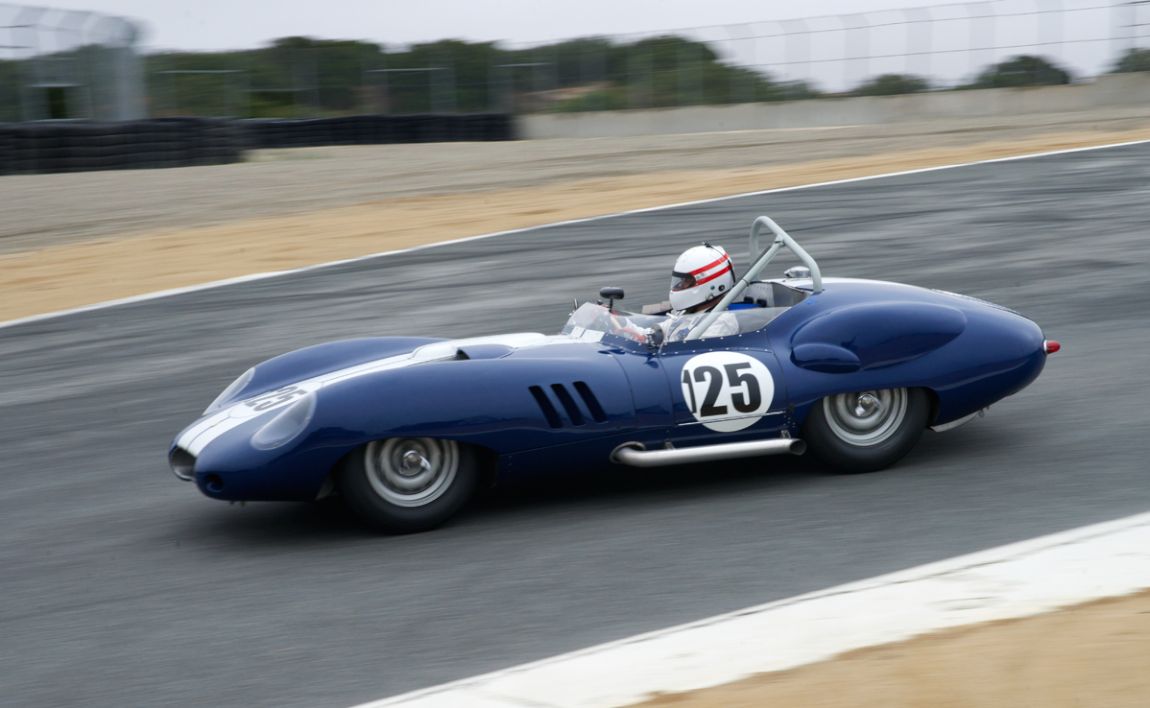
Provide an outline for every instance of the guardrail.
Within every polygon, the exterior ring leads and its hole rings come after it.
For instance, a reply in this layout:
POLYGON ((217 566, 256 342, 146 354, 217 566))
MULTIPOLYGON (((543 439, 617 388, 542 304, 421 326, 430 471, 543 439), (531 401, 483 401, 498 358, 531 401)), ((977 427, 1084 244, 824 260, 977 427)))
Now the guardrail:
POLYGON ((225 164, 242 161, 247 149, 429 142, 514 140, 514 121, 509 114, 484 114, 396 116, 368 115, 306 120, 234 120, 191 118, 171 118, 124 122, 58 122, 0 123, 0 175, 225 164))
POLYGON ((223 164, 242 161, 245 139, 240 127, 229 121, 193 118, 173 118, 122 122, 43 122, 0 124, 0 174, 22 174, 223 164))
POLYGON ((471 141, 499 141, 516 139, 513 117, 505 113, 478 113, 474 114, 363 115, 317 119, 249 119, 241 121, 247 130, 249 146, 253 148, 268 148, 372 144, 471 141))

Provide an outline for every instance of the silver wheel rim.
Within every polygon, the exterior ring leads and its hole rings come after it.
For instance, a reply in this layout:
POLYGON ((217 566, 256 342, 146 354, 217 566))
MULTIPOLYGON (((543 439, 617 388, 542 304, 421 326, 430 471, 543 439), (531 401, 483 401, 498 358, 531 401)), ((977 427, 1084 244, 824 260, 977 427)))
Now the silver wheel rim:
POLYGON ((899 430, 907 412, 908 402, 906 389, 898 388, 846 393, 828 397, 823 400, 825 418, 832 433, 841 440, 854 446, 873 446, 887 441, 899 430))
POLYGON ((453 441, 437 440, 429 438, 395 438, 369 443, 364 449, 364 461, 368 480, 374 492, 387 502, 402 507, 420 507, 431 503, 443 495, 451 486, 457 473, 459 462, 458 445, 453 441))

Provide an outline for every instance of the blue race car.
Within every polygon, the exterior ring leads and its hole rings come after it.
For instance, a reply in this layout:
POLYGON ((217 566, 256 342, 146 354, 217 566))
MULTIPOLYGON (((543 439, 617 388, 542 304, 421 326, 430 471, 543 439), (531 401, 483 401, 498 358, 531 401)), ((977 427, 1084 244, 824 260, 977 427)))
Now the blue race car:
POLYGON ((751 231, 751 251, 758 259, 711 311, 692 315, 627 313, 615 306, 623 291, 605 287, 606 305, 590 302, 575 309, 559 335, 524 333, 454 340, 405 337, 380 337, 331 342, 275 357, 243 373, 172 443, 169 458, 173 472, 211 498, 226 500, 314 500, 336 492, 367 523, 395 533, 433 528, 457 512, 481 482, 609 464, 646 467, 811 451, 824 464, 847 473, 887 468, 905 455, 928 427, 938 432, 959 426, 1034 381, 1057 346, 1035 323, 1004 307, 956 294, 881 281, 822 278, 817 262, 769 217, 758 217, 751 231), (777 279, 757 279, 781 248, 788 248, 804 263, 777 279), (762 230, 773 231, 774 241, 760 249, 762 230))

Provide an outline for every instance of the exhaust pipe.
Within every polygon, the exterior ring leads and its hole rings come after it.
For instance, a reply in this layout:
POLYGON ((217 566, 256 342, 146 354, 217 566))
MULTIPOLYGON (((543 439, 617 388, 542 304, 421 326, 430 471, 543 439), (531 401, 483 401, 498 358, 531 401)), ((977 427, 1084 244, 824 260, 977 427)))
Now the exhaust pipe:
POLYGON ((755 456, 788 454, 801 455, 806 451, 806 443, 800 439, 780 438, 776 439, 706 445, 687 448, 672 448, 653 450, 647 450, 642 443, 634 442, 623 443, 612 452, 610 458, 612 462, 637 467, 654 467, 731 459, 755 456))

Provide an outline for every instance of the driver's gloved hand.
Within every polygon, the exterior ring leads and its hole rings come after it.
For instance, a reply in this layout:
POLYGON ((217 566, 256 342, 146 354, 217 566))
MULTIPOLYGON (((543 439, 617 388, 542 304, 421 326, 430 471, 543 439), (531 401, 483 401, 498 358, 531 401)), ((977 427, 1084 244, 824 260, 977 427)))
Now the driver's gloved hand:
POLYGON ((662 345, 665 336, 661 327, 653 327, 646 330, 647 342, 650 347, 658 347, 662 345))

